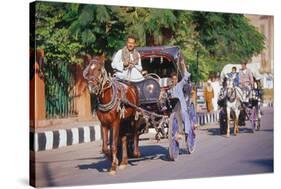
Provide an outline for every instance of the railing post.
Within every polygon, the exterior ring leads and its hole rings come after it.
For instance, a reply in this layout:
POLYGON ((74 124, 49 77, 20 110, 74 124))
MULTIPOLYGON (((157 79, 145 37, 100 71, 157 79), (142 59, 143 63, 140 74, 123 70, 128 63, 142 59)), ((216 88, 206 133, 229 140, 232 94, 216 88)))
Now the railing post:
POLYGON ((78 116, 78 118, 81 120, 86 120, 93 119, 91 107, 91 99, 86 80, 83 77, 83 73, 82 75, 83 70, 81 65, 77 64, 76 67, 75 72, 76 70, 75 78, 76 76, 75 83, 75 92, 77 97, 76 102, 75 100, 78 116))
POLYGON ((45 102, 45 93, 44 72, 44 68, 43 70, 44 62, 44 53, 43 49, 37 49, 36 51, 31 52, 30 57, 30 126, 34 128, 36 128, 40 125, 40 121, 44 121, 46 119, 45 102))

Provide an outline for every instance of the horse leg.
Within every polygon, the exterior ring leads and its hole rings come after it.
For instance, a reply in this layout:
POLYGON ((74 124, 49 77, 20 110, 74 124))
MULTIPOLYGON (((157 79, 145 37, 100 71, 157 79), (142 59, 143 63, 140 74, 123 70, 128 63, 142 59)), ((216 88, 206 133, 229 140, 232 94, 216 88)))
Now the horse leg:
POLYGON ((226 136, 229 137, 230 135, 230 108, 227 107, 227 126, 226 130, 227 130, 226 136))
POLYGON ((134 150, 133 155, 135 158, 139 158, 141 156, 139 148, 139 136, 137 132, 136 130, 133 137, 134 137, 134 150))
POLYGON ((121 136, 122 146, 122 160, 120 164, 119 169, 122 170, 126 168, 128 163, 128 159, 127 144, 127 137, 125 133, 123 134, 125 135, 121 136))
POLYGON ((134 158, 138 158, 140 157, 139 144, 139 138, 138 129, 141 127, 139 122, 135 121, 131 121, 131 126, 133 126, 133 132, 132 134, 134 146, 133 156, 134 158))
POLYGON ((112 127, 113 133, 112 131, 113 136, 112 137, 112 143, 111 147, 112 151, 112 163, 111 168, 109 172, 110 175, 114 175, 116 174, 116 170, 118 165, 117 150, 117 149, 119 134, 120 121, 115 121, 114 123, 113 121, 112 127))
POLYGON ((111 159, 111 154, 109 149, 108 146, 108 133, 109 129, 107 127, 103 126, 101 127, 102 129, 102 136, 103 144, 102 151, 109 160, 111 161, 112 157, 111 159))
POLYGON ((237 113, 236 115, 236 110, 234 111, 233 124, 233 132, 235 137, 237 135, 236 130, 236 117, 237 113))
POLYGON ((235 112, 235 116, 234 129, 234 135, 236 136, 239 132, 238 124, 239 112, 237 109, 235 112))

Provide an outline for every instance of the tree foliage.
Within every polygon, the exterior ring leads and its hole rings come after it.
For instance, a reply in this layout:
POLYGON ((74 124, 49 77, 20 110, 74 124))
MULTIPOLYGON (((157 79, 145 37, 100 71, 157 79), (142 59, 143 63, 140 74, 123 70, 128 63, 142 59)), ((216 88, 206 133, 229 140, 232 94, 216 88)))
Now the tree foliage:
POLYGON ((120 48, 125 44, 127 34, 133 34, 137 36, 139 46, 156 45, 176 45, 180 47, 192 72, 196 74, 197 58, 197 52, 199 56, 200 79, 206 79, 210 71, 219 71, 225 63, 238 63, 249 59, 254 55, 259 54, 264 47, 264 36, 260 33, 250 24, 246 17, 240 14, 213 13, 207 12, 197 12, 163 9, 158 9, 135 7, 127 7, 96 5, 42 2, 37 2, 35 19, 36 27, 36 43, 38 48, 44 48, 47 61, 47 64, 54 64, 59 60, 69 63, 82 63, 82 55, 105 53, 109 59, 120 48))
POLYGON ((240 14, 215 13, 205 12, 194 12, 192 15, 192 19, 195 26, 195 30, 198 34, 198 39, 199 41, 207 52, 207 56, 210 62, 214 61, 218 65, 214 64, 209 67, 213 70, 217 68, 221 69, 222 66, 227 63, 240 63, 244 61, 248 61, 252 56, 260 53, 264 47, 264 36, 260 33, 250 24, 246 17, 240 14))

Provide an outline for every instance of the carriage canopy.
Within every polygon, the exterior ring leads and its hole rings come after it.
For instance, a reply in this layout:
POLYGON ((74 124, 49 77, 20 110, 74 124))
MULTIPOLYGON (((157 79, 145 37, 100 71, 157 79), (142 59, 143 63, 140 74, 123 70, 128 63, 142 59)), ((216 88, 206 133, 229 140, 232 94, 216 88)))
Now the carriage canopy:
POLYGON ((145 70, 149 73, 153 73, 157 74, 161 78, 169 78, 173 72, 178 73, 179 80, 180 79, 181 79, 183 75, 183 70, 178 62, 183 59, 182 55, 180 51, 180 48, 176 46, 154 46, 152 47, 141 47, 137 48, 137 49, 141 56, 143 70, 145 70))
MULTIPOLYGON (((247 63, 247 68, 249 68, 253 74, 253 76, 254 76, 256 80, 260 80, 263 79, 264 76, 261 74, 259 70, 260 70, 260 64, 258 63, 249 63, 248 65, 247 63)), ((232 68, 232 67, 236 67, 236 68, 238 72, 240 68, 241 70, 241 65, 239 64, 228 64, 224 66, 221 72, 221 73, 220 77, 223 78, 226 74, 231 72, 232 68)))

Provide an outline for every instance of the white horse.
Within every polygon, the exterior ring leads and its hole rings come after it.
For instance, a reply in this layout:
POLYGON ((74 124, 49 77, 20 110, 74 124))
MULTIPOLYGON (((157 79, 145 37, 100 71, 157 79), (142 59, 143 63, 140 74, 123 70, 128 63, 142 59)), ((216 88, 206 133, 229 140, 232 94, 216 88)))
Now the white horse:
POLYGON ((238 120, 240 112, 240 109, 242 105, 243 95, 243 93, 241 89, 233 84, 233 79, 231 78, 227 78, 226 85, 226 102, 227 120, 227 132, 226 134, 228 138, 230 135, 230 124, 231 112, 233 112, 234 132, 235 137, 237 135, 239 131, 238 124, 238 120))

